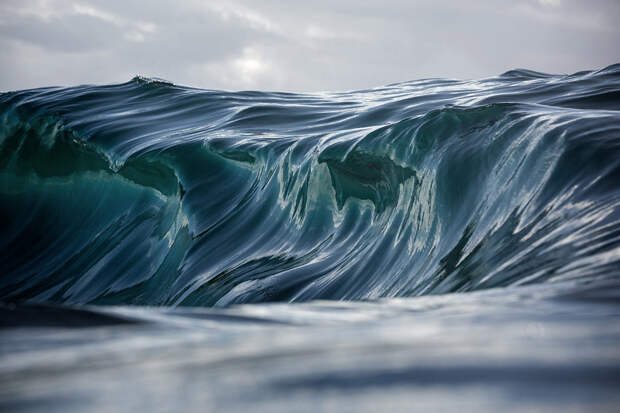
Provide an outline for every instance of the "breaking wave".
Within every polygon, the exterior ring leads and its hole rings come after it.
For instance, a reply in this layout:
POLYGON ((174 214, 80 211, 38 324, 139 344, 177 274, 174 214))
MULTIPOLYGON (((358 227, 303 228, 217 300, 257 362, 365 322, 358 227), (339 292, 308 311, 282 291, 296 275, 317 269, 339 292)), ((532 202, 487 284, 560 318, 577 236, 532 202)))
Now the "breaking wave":
POLYGON ((620 64, 605 69, 565 76, 515 70, 494 78, 471 81, 428 79, 361 91, 309 94, 201 90, 178 86, 162 80, 139 77, 120 85, 38 89, 0 94, 0 255, 1 259, 0 300, 66 303, 214 306, 253 302, 323 299, 357 300, 469 291, 495 287, 574 280, 618 279, 620 262, 620 64))

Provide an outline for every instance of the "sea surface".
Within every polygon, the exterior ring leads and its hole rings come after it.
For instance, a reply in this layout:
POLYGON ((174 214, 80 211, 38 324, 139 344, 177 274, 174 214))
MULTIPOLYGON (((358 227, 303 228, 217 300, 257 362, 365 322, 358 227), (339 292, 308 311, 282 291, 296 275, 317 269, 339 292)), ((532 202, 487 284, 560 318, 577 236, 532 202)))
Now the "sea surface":
POLYGON ((46 88, 0 93, 0 411, 146 411, 374 412, 400 411, 545 412, 618 411, 620 402, 620 69, 619 65, 562 76, 517 69, 492 78, 474 80, 426 79, 349 92, 293 93, 194 89, 156 78, 136 77, 123 84, 46 88))

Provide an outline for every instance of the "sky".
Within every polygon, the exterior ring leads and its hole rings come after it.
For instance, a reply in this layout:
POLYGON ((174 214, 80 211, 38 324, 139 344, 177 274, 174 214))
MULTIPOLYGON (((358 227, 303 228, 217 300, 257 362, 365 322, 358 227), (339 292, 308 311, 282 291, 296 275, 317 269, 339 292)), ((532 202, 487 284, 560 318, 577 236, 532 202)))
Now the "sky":
POLYGON ((582 70, 600 68, 620 61, 620 0, 384 0, 380 1, 346 0, 281 1, 219 0, 136 1, 122 0, 0 0, 0 90, 6 91, 44 86, 121 83, 137 75, 162 78, 178 84, 209 89, 249 90, 313 91, 362 89, 421 78, 438 77, 464 79, 491 77, 516 67, 551 73, 571 73, 582 70))

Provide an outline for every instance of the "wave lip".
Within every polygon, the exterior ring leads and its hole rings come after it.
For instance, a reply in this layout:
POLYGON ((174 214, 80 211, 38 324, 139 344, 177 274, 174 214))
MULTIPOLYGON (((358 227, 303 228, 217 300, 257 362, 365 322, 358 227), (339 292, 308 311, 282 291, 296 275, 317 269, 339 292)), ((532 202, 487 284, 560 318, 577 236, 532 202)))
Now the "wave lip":
POLYGON ((430 79, 363 91, 316 94, 217 91, 186 88, 158 79, 137 77, 124 84, 29 90, 0 94, 0 203, 2 210, 0 250, 4 275, 0 281, 0 300, 63 303, 218 306, 249 302, 324 299, 356 300, 456 292, 539 283, 612 280, 618 279, 620 172, 620 72, 617 64, 601 70, 568 75, 549 75, 518 69, 495 78, 472 81, 430 79))

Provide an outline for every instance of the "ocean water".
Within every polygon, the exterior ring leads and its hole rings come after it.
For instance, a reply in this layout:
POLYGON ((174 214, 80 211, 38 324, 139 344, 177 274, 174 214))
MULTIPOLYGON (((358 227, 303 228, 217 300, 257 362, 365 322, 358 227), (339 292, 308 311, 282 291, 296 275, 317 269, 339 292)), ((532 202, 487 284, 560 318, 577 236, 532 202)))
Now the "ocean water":
POLYGON ((617 411, 620 401, 620 167, 620 64, 598 70, 558 76, 517 69, 492 78, 476 80, 423 79, 360 91, 302 94, 252 91, 234 92, 188 88, 158 79, 139 77, 118 85, 41 88, 0 94, 0 409, 7 411, 410 411, 617 411))

